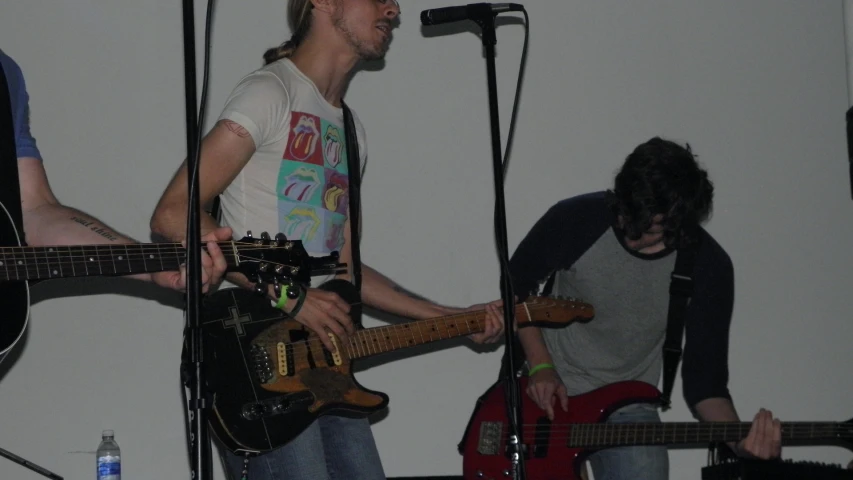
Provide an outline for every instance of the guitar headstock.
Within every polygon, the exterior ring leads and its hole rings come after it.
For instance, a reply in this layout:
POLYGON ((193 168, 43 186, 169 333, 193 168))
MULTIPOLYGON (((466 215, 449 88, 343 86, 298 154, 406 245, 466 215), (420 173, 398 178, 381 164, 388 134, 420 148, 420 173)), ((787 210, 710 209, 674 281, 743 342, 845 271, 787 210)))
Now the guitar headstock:
POLYGON ((233 243, 235 251, 235 265, 233 269, 242 273, 252 280, 261 283, 275 282, 288 279, 294 282, 305 284, 309 283, 311 275, 310 258, 301 241, 288 240, 284 234, 278 233, 273 240, 267 232, 263 232, 259 238, 252 237, 252 232, 248 231, 246 236, 233 243))
POLYGON ((593 319, 595 314, 594 308, 591 304, 571 298, 529 297, 521 306, 529 315, 529 321, 518 322, 519 328, 530 326, 549 328, 557 328, 564 327, 575 321, 587 321, 593 319))

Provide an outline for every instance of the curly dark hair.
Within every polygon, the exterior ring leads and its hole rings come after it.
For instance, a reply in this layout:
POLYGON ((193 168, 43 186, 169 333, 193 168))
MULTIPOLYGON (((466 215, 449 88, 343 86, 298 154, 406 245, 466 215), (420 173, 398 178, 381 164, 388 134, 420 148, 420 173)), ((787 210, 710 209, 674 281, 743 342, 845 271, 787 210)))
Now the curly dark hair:
POLYGON ((681 248, 696 240, 695 230, 711 213, 714 187, 706 172, 699 166, 689 145, 685 147, 668 140, 655 137, 636 147, 628 157, 615 178, 614 190, 608 192, 608 205, 621 221, 620 228, 629 239, 638 240, 651 226, 656 215, 662 215, 663 237, 666 247, 681 248))

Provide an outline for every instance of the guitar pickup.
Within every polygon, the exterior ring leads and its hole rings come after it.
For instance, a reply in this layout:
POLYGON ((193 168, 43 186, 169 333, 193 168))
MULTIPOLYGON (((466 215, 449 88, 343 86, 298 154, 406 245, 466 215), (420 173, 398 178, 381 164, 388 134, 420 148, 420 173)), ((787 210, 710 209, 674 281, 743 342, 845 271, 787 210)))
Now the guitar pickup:
POLYGON ((333 333, 329 332, 328 334, 335 347, 335 352, 329 351, 324 345, 323 351, 327 365, 332 366, 341 366, 343 362, 342 361, 342 357, 340 354, 340 345, 337 337, 333 333))
POLYGON ((540 417, 537 421, 533 440, 526 439, 532 446, 532 450, 531 455, 535 458, 543 458, 547 457, 552 423, 547 417, 540 417))
POLYGON ((292 344, 280 342, 277 345, 278 369, 279 375, 285 377, 294 375, 294 369, 289 368, 293 361, 293 348, 292 344))

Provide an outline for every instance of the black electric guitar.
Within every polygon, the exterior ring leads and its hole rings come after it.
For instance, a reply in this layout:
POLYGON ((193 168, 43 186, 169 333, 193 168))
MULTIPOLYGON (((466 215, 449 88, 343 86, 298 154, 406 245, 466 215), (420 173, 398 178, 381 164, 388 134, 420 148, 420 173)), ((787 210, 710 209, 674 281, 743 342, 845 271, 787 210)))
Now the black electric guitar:
MULTIPOLYGON (((349 417, 364 417, 387 406, 388 395, 366 389, 357 383, 351 372, 352 360, 483 331, 485 326, 485 311, 476 311, 387 326, 360 329, 345 342, 330 334, 337 347, 335 353, 326 349, 315 334, 248 290, 231 288, 207 296, 203 302, 201 323, 208 388, 207 412, 211 428, 224 445, 235 453, 260 453, 284 445, 300 433, 321 415, 331 414, 349 417)), ((515 307, 518 326, 562 327, 576 320, 591 319, 595 313, 591 305, 577 301, 535 297, 515 307)), ((343 280, 332 280, 318 287, 335 292, 356 308, 360 302, 352 284, 343 280)))
MULTIPOLYGON (((9 351, 22 336, 28 323, 30 303, 29 284, 36 281, 72 277, 95 276, 110 276, 176 270, 186 259, 186 249, 179 243, 119 244, 29 247, 24 245, 22 236, 17 230, 6 207, 0 201, 0 307, 4 313, 0 326, 0 355, 9 351)), ((289 278, 304 282, 310 279, 312 265, 317 262, 309 258, 301 241, 289 241, 281 233, 271 240, 267 233, 256 239, 250 234, 238 241, 218 242, 227 261, 229 270, 238 271, 252 278, 268 281, 289 278)))

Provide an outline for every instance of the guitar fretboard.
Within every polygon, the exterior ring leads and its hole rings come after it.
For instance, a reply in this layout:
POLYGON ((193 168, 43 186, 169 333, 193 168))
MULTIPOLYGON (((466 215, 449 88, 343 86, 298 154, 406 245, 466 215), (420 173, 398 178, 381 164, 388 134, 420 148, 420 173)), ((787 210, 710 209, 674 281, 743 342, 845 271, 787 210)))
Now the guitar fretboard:
MULTIPOLYGON (((388 352, 395 350, 471 334, 483 332, 485 328, 485 314, 481 311, 477 312, 464 313, 396 325, 378 327, 362 330, 351 336, 347 345, 349 358, 355 359, 388 352)), ((516 306, 515 316, 519 325, 530 320, 526 309, 522 303, 516 306)))
MULTIPOLYGON (((17 247, 0 247, 0 280, 31 280, 86 276, 121 275, 172 270, 177 270, 186 257, 185 248, 179 243, 166 243, 162 244, 116 244, 73 246, 17 247)), ((230 246, 231 242, 222 242, 223 252, 229 264, 233 265, 234 253, 223 247, 230 246)))
MULTIPOLYGON (((732 442, 741 440, 748 435, 751 424, 746 422, 666 422, 662 423, 611 424, 592 423, 588 424, 551 425, 552 435, 559 435, 559 428, 564 430, 569 447, 603 447, 640 445, 699 444, 715 442, 732 442)), ((839 437, 844 433, 839 430, 839 424, 834 422, 782 422, 782 440, 813 440, 839 437)), ((536 437, 536 432, 532 430, 528 433, 536 437)))

